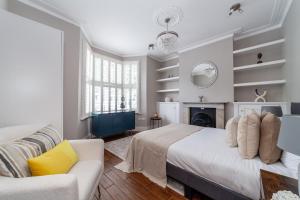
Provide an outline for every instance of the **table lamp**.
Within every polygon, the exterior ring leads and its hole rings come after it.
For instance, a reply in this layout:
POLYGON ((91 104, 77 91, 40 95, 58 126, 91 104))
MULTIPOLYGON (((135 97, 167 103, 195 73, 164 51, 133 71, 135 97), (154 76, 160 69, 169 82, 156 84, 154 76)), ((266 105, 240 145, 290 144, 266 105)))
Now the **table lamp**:
MULTIPOLYGON (((278 142, 278 146, 282 149, 290 153, 297 154, 295 155, 300 155, 300 115, 286 115, 282 117, 282 120, 280 132, 278 142)), ((300 163, 298 166, 298 193, 300 193, 300 163)))

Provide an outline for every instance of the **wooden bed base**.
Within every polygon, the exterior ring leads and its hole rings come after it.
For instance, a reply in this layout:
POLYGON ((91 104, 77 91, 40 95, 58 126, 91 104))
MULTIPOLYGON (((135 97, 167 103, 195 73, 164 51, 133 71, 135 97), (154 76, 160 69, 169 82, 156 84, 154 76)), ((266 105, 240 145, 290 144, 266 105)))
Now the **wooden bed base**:
POLYGON ((213 199, 218 200, 230 199, 231 200, 250 200, 250 198, 217 184, 202 177, 196 175, 190 172, 184 170, 169 163, 167 163, 167 167, 166 168, 167 172, 167 176, 173 179, 174 179, 184 185, 184 193, 186 198, 191 199, 193 195, 193 191, 197 191, 213 199))

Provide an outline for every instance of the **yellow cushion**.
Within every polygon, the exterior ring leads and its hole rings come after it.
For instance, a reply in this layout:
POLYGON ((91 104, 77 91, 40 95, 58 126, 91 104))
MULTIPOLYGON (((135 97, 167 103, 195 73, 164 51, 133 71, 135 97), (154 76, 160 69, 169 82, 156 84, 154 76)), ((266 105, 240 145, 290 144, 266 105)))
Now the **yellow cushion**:
POLYGON ((67 173, 78 160, 78 157, 76 153, 69 142, 66 139, 55 147, 47 152, 37 157, 28 160, 28 164, 31 171, 32 176, 39 176, 55 174, 62 174, 67 173))

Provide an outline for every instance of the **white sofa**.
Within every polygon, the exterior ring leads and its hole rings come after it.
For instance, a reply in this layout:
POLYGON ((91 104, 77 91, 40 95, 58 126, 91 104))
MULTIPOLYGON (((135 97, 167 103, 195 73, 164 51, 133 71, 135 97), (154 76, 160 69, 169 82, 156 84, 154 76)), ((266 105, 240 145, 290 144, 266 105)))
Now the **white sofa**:
MULTIPOLYGON (((3 200, 91 200, 98 195, 97 188, 104 170, 104 142, 100 139, 94 139, 92 140, 70 140, 70 143, 77 153, 79 157, 79 161, 71 169, 68 174, 63 174, 43 176, 20 178, 13 178, 0 176, 0 199, 3 200)), ((0 144, 27 136, 33 133, 44 126, 46 124, 36 124, 32 125, 28 125, 0 128, 0 144)))

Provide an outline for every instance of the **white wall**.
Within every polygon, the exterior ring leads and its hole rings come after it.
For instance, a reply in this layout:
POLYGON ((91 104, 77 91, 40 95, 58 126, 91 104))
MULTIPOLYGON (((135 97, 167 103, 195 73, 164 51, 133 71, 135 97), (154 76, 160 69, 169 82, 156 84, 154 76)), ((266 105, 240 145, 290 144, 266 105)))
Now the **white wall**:
POLYGON ((179 86, 180 90, 179 94, 179 98, 181 102, 199 102, 199 96, 204 96, 205 101, 212 102, 232 102, 234 94, 233 85, 233 41, 231 36, 230 38, 220 41, 183 53, 179 55, 180 65, 180 79, 179 86), (191 73, 193 69, 196 65, 206 61, 211 61, 217 65, 218 69, 218 77, 215 83, 210 87, 204 89, 200 89, 191 82, 191 73))
POLYGON ((300 15, 300 0, 294 0, 284 24, 283 30, 284 36, 286 40, 284 48, 284 56, 287 60, 284 68, 285 78, 287 79, 287 83, 285 86, 285 101, 300 102, 300 94, 299 90, 300 82, 300 58, 299 54, 300 50, 300 27, 299 23, 300 15))
POLYGON ((5 9, 7 8, 7 0, 0 0, 0 8, 5 9))
POLYGON ((64 136, 68 139, 79 139, 84 137, 88 134, 87 121, 81 121, 80 118, 80 73, 79 75, 81 64, 80 55, 81 31, 79 27, 74 25, 29 6, 22 3, 16 0, 9 0, 7 3, 7 10, 16 14, 60 30, 64 32, 64 81, 63 85, 64 91, 64 114, 64 136))
POLYGON ((0 125, 7 125, 23 124, 41 122, 48 122, 54 124, 61 132, 63 124, 63 69, 62 65, 63 57, 63 33, 58 30, 27 19, 8 12, 4 10, 0 10, 0 31, 1 35, 0 40, 0 91, 1 95, 0 102, 0 125))

